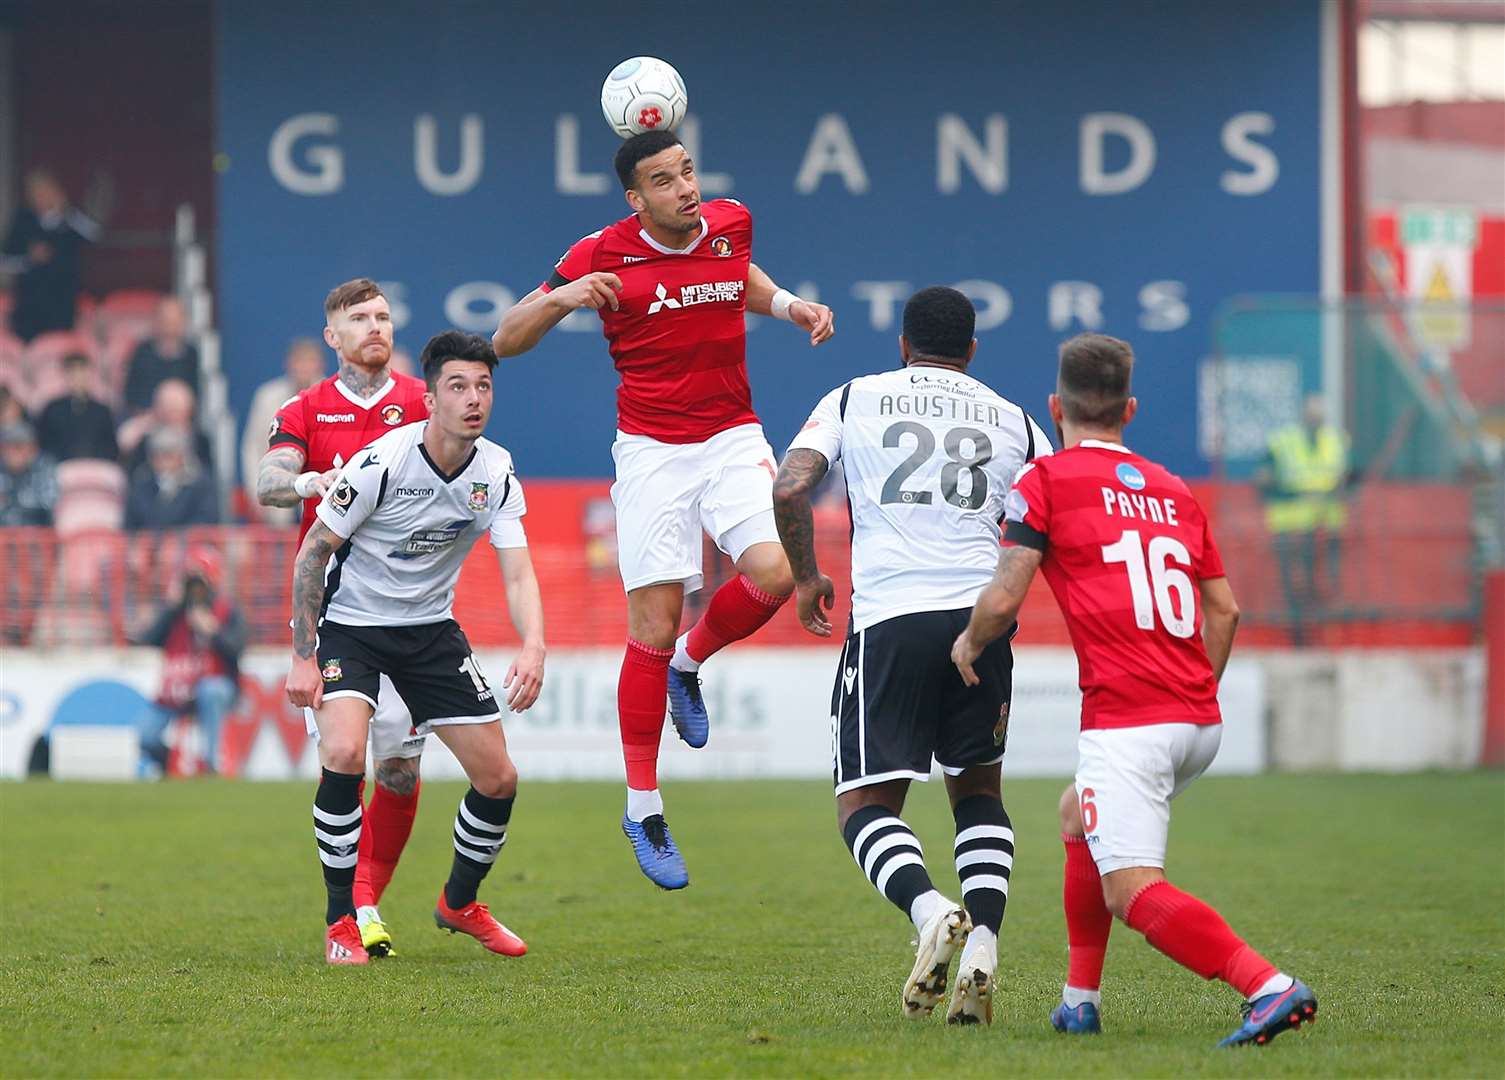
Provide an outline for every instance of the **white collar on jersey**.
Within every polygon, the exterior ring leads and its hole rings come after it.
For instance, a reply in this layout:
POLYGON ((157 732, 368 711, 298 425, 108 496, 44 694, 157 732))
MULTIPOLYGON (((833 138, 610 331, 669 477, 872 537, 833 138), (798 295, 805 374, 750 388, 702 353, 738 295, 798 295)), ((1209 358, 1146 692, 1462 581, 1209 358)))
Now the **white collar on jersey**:
POLYGON ((702 216, 700 232, 693 243, 682 249, 668 247, 659 243, 644 229, 640 228, 640 236, 645 243, 655 250, 663 254, 676 255, 691 253, 708 234, 709 228, 708 224, 702 216))
POLYGON ((1110 450, 1126 454, 1132 453, 1128 448, 1120 444, 1094 439, 1084 439, 1077 445, 1098 448, 1110 450))
POLYGON ((338 391, 353 404, 363 409, 369 409, 378 403, 386 396, 395 389, 397 382, 396 376, 389 373, 389 377, 386 383, 373 396, 366 398, 362 398, 349 389, 336 374, 334 384, 338 391))

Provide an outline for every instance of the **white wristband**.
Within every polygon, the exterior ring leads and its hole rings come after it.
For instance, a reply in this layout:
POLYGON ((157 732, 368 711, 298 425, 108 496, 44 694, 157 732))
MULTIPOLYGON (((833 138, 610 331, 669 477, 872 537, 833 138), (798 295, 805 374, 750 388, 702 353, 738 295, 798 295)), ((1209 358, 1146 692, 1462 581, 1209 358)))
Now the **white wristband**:
POLYGON ((318 480, 321 474, 314 471, 307 471, 296 477, 292 485, 295 492, 301 499, 308 499, 313 493, 312 489, 314 482, 318 480))
POLYGON ((771 301, 771 316, 784 321, 790 321, 789 310, 793 303, 798 302, 801 298, 786 289, 780 288, 774 295, 771 301))

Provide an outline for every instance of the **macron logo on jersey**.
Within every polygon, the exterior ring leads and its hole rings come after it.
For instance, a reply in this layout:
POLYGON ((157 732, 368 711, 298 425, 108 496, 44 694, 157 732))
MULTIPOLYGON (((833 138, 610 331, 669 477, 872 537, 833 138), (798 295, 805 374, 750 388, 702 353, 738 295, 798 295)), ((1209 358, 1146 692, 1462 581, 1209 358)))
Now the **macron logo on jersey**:
POLYGON ((736 303, 740 300, 745 288, 745 281, 737 280, 689 284, 681 287, 678 299, 670 297, 662 282, 656 286, 655 294, 658 299, 650 303, 647 314, 652 315, 665 308, 676 309, 707 303, 720 302, 736 303))
POLYGON ((347 423, 356 421, 356 414, 352 412, 348 413, 316 413, 316 419, 318 423, 347 423))

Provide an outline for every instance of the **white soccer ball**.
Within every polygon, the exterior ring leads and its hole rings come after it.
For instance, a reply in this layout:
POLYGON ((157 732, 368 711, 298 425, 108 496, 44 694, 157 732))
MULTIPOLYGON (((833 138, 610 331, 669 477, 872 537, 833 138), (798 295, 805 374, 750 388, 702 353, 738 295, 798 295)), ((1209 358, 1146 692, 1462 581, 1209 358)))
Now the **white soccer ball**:
POLYGON ((654 130, 677 128, 687 113, 688 99, 684 82, 673 66, 656 57, 640 56, 621 61, 609 74, 602 87, 601 102, 603 113, 610 127, 622 138, 654 130))

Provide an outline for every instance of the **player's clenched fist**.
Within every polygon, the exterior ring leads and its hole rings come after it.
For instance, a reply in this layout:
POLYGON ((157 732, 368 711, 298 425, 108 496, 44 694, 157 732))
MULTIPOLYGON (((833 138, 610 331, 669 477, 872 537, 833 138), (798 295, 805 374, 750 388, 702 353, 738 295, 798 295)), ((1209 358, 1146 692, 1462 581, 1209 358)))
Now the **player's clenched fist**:
POLYGON ((597 311, 606 306, 616 311, 619 307, 618 293, 624 288, 621 279, 615 274, 608 272, 593 272, 551 291, 548 295, 550 302, 569 310, 589 308, 597 311))
POLYGON ((541 690, 544 675, 545 655, 541 648, 532 649, 525 647, 520 653, 507 673, 503 686, 508 692, 507 701, 509 709, 514 712, 523 712, 535 703, 541 690))
POLYGON ((823 304, 801 299, 790 305, 788 313, 790 321, 809 331, 812 346, 818 345, 834 336, 834 314, 831 308, 823 304))
POLYGON ((296 707, 318 709, 322 703, 323 691, 323 678, 316 659, 295 657, 286 681, 286 692, 290 703, 296 707))

